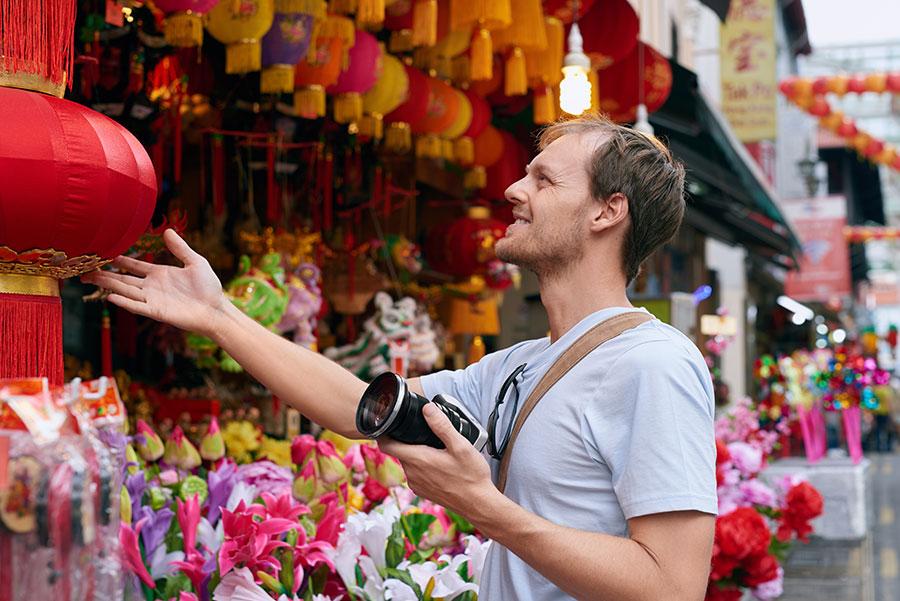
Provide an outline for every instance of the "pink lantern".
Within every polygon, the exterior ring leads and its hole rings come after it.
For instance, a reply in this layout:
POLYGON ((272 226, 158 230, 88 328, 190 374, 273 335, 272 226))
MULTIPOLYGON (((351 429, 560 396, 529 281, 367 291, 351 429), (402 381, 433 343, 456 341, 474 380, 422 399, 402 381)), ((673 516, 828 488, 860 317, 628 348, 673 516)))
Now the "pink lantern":
POLYGON ((334 102, 334 119, 339 123, 348 123, 358 121, 362 116, 362 94, 374 86, 382 70, 382 50, 374 36, 365 31, 357 30, 355 43, 349 52, 349 64, 347 69, 340 74, 336 83, 326 88, 327 93, 336 95, 334 102))

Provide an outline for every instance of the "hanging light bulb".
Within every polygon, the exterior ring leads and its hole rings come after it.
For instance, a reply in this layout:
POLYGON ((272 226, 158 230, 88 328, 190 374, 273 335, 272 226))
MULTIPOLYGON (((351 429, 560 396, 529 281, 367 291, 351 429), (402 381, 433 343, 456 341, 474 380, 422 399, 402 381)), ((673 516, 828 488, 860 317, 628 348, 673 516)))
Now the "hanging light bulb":
POLYGON ((573 115, 579 115, 591 109, 591 84, 588 78, 588 72, 591 66, 590 60, 583 51, 583 40, 576 20, 572 25, 568 39, 568 52, 564 58, 562 70, 563 78, 560 84, 560 108, 567 113, 573 115))
POLYGON ((648 111, 646 105, 642 103, 637 106, 636 119, 633 129, 653 137, 655 132, 648 119, 648 111))

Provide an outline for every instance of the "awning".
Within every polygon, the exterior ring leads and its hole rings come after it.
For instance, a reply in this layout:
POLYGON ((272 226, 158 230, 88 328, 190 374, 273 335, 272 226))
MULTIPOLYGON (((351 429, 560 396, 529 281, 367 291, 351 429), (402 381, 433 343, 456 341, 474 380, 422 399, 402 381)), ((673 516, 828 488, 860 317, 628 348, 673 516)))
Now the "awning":
POLYGON ((781 266, 793 267, 802 246, 775 202, 776 195, 741 142, 736 139, 723 116, 706 98, 698 87, 696 74, 672 61, 673 87, 668 101, 649 117, 657 135, 666 141, 676 157, 685 164, 687 172, 688 213, 685 221, 707 234, 730 244, 744 246, 751 252, 781 266))

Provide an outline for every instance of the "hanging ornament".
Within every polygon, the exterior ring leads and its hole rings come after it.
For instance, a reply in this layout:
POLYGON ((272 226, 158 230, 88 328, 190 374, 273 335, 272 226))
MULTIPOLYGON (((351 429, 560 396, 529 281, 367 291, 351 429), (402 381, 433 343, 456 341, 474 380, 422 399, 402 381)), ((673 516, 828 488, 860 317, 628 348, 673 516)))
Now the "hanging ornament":
POLYGON ((262 70, 260 83, 261 93, 291 93, 294 89, 295 65, 308 55, 317 23, 325 18, 325 0, 276 0, 273 24, 262 40, 262 70))
POLYGON ((274 0, 225 0, 219 2, 208 14, 206 28, 215 39, 226 45, 226 74, 241 74, 260 70, 262 62, 262 49, 260 40, 272 26, 274 15, 274 0))

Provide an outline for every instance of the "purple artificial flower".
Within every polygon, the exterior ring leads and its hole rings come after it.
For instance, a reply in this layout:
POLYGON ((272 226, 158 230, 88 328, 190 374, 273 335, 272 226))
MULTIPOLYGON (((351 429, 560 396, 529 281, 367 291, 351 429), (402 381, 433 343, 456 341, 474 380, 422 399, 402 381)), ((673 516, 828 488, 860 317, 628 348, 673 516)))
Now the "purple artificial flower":
POLYGON ((208 495, 205 505, 208 509, 207 520, 215 526, 220 516, 221 507, 225 505, 230 495, 236 481, 236 464, 231 461, 224 461, 217 470, 208 472, 208 495))
POLYGON ((157 511, 147 506, 140 507, 140 514, 135 514, 136 521, 142 519, 146 519, 144 526, 140 533, 144 546, 145 552, 149 556, 164 540, 175 513, 166 506, 157 511))
POLYGON ((749 478, 754 476, 759 473, 763 466, 763 454, 761 450, 747 443, 738 441, 728 444, 728 449, 731 456, 734 467, 738 469, 744 478, 749 478))
POLYGON ((782 567, 778 567, 776 578, 761 584, 751 590, 753 596, 760 601, 770 601, 781 597, 783 593, 783 583, 784 571, 782 567))
POLYGON ((747 504, 763 506, 773 508, 779 508, 777 496, 773 489, 757 479, 740 482, 739 488, 747 504))
POLYGON ((142 504, 141 500, 147 488, 147 483, 143 471, 140 471, 127 477, 125 484, 131 500, 132 506, 132 516, 139 519, 139 514, 142 504))
POLYGON ((237 480, 254 486, 258 493, 269 492, 277 497, 286 494, 291 494, 293 478, 290 468, 279 466, 270 461, 258 461, 253 463, 242 465, 237 468, 237 480))

